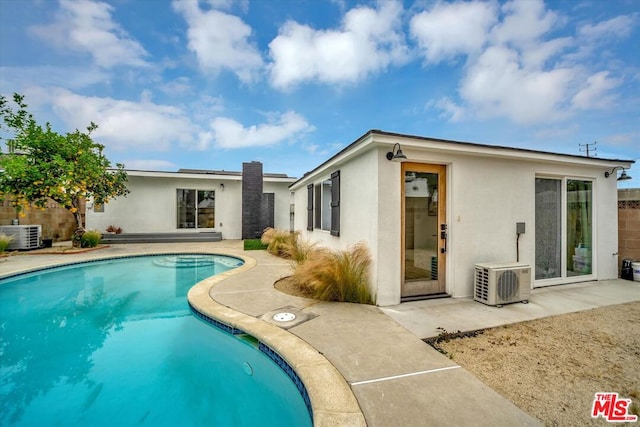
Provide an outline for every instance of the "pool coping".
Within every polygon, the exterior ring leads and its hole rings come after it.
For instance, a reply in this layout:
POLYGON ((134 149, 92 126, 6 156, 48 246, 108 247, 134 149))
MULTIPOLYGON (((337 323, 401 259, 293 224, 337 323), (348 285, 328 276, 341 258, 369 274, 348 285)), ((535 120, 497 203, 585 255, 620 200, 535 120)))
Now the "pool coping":
MULTIPOLYGON (((358 426, 366 426, 365 417, 350 386, 334 365, 312 346, 297 336, 279 327, 219 303, 209 294, 212 288, 233 276, 244 273, 258 265, 257 260, 245 255, 232 254, 246 262, 239 267, 208 278, 194 285, 187 294, 188 303, 198 311, 233 328, 239 329, 256 338, 278 355, 294 370, 306 389, 311 405, 314 426, 337 426, 341 425, 358 426)), ((226 254, 222 249, 221 255, 226 254)))

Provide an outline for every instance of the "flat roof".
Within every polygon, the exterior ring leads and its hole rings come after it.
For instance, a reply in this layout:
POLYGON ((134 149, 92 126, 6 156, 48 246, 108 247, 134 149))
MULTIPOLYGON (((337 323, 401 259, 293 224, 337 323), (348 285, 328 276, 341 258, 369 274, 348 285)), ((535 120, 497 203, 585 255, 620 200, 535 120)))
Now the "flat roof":
MULTIPOLYGON (((134 176, 142 176, 165 177, 176 176, 192 178, 216 178, 226 180, 242 180, 242 172, 235 171, 215 170, 191 169, 180 169, 177 171, 160 171, 133 169, 125 169, 125 172, 134 176)), ((294 177, 290 177, 286 174, 276 173, 263 173, 263 179, 278 181, 293 181, 297 179, 294 177)))
MULTIPOLYGON (((177 171, 177 173, 205 174, 222 175, 242 176, 242 172, 235 171, 215 170, 191 169, 184 169, 182 168, 177 171)), ((282 173, 263 173, 263 177, 280 178, 293 178, 295 177, 290 177, 286 174, 282 173)))
POLYGON ((635 160, 616 159, 602 158, 560 153, 538 150, 505 146, 485 144, 451 140, 422 136, 384 131, 376 129, 371 129, 344 148, 313 169, 303 174, 304 175, 289 186, 291 187, 332 161, 351 150, 368 137, 377 135, 400 138, 421 140, 425 141, 448 144, 459 146, 465 146, 469 148, 493 150, 500 150, 504 151, 536 154, 541 155, 558 156, 589 161, 604 161, 624 163, 635 163, 635 160))

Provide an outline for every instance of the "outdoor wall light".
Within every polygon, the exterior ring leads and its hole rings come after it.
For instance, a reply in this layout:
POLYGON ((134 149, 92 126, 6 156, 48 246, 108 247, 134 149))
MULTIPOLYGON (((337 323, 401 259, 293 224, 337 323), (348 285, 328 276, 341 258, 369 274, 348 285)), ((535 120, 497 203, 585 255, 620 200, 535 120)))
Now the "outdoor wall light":
POLYGON ((220 187, 221 191, 224 191, 224 187, 225 187, 223 182, 222 184, 221 182, 220 187))
POLYGON ((633 178, 632 177, 626 174, 626 170, 622 167, 618 166, 619 167, 614 167, 610 172, 608 171, 604 173, 605 178, 607 178, 612 174, 618 169, 622 169, 622 173, 621 173, 620 177, 617 178, 617 181, 629 180, 633 178))
POLYGON ((386 158, 391 161, 398 162, 403 162, 407 160, 407 158, 403 153, 398 142, 393 147, 392 151, 386 153, 386 158), (397 146, 397 151, 396 149, 397 146))

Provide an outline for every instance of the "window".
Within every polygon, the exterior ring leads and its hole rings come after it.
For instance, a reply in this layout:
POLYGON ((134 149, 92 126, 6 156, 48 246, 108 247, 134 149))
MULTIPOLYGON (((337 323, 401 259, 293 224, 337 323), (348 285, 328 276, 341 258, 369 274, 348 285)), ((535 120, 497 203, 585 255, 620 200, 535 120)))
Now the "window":
POLYGON ((331 231, 332 218, 331 215, 332 193, 332 180, 327 180, 315 185, 315 207, 314 224, 315 228, 327 231, 331 231))
POLYGON ((593 221, 593 206, 592 181, 554 178, 536 178, 535 199, 535 279, 537 280, 583 276, 592 274, 593 221))
POLYGON ((340 172, 337 171, 331 174, 331 179, 323 181, 317 184, 309 184, 307 187, 307 230, 319 229, 331 232, 332 235, 339 236, 340 226, 340 172))
POLYGON ((215 191, 184 189, 177 189, 177 228, 181 229, 186 228, 215 228, 215 191))

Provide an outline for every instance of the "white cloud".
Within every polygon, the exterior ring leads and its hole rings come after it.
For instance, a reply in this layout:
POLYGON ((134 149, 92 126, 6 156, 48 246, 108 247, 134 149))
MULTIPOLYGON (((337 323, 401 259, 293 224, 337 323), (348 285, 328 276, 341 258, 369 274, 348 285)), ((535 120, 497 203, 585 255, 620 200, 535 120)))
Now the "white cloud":
POLYGON ((182 96, 193 93, 193 89, 189 78, 184 76, 169 81, 163 82, 158 85, 158 90, 159 89, 166 94, 174 96, 182 96))
POLYGON ((111 14, 114 8, 106 3, 87 0, 60 0, 60 10, 54 15, 53 24, 29 27, 31 31, 45 41, 52 43, 60 48, 91 55, 96 65, 103 68, 110 68, 118 65, 139 66, 148 65, 143 58, 148 55, 144 48, 136 41, 132 39, 122 27, 113 21, 111 14))
POLYGON ((505 18, 493 28, 492 37, 498 44, 506 44, 518 47, 524 47, 537 42, 540 38, 551 30, 559 21, 559 17, 552 11, 546 10, 543 0, 536 0, 518 1, 516 0, 505 3, 501 8, 505 18))
POLYGON ((640 138, 640 131, 636 132, 633 132, 610 135, 606 137, 606 143, 615 147, 624 147, 637 148, 637 142, 640 138))
POLYGON ((359 7, 350 10, 345 14, 340 30, 317 30, 290 20, 280 28, 279 35, 269 44, 272 61, 270 65, 271 80, 274 87, 285 90, 301 83, 314 80, 324 83, 353 83, 366 78, 371 74, 385 70, 390 65, 402 64, 408 60, 408 51, 401 28, 402 5, 397 2, 386 1, 380 3, 378 9, 359 7))
POLYGON ((570 37, 563 37, 546 41, 542 41, 532 44, 526 48, 520 50, 523 67, 535 69, 543 69, 547 63, 566 49, 572 47, 575 43, 574 39, 570 37))
POLYGON ((611 105, 615 98, 611 94, 611 90, 620 85, 621 81, 619 79, 609 78, 609 72, 603 71, 595 74, 587 78, 586 83, 573 97, 572 104, 574 108, 584 110, 598 108, 605 108, 611 105))
POLYGON ((612 38, 623 38, 628 37, 633 29, 636 20, 637 14, 632 15, 622 15, 594 24, 586 24, 579 29, 578 34, 593 41, 602 41, 609 40, 612 38))
POLYGON ((126 168, 126 169, 133 170, 160 171, 173 171, 178 169, 177 165, 169 161, 161 160, 152 160, 154 159, 145 160, 139 159, 141 160, 127 160, 123 162, 126 168))
POLYGON ((434 106, 444 112, 440 116, 440 118, 447 119, 451 122, 458 122, 464 119, 465 114, 465 110, 461 106, 457 105, 450 98, 444 97, 437 101, 429 103, 426 107, 430 107, 434 106))
POLYGON ((410 30, 412 37, 416 39, 420 48, 428 62, 437 63, 443 60, 451 59, 460 54, 467 55, 479 52, 485 43, 489 29, 497 20, 497 9, 494 3, 478 1, 470 2, 438 3, 430 10, 421 12, 413 17, 410 22, 410 30))
POLYGON ((172 7, 183 15, 188 25, 188 48, 195 53, 199 64, 203 71, 217 73, 223 69, 227 69, 235 73, 242 82, 251 82, 255 80, 263 66, 263 60, 258 50, 249 41, 252 31, 251 27, 244 22, 238 17, 213 9, 205 11, 201 9, 197 0, 174 0, 172 7))
POLYGON ((155 104, 149 101, 134 102, 109 98, 89 97, 76 94, 64 89, 40 89, 48 94, 47 102, 51 104, 54 111, 65 123, 69 128, 84 130, 92 120, 100 126, 92 135, 93 139, 116 150, 135 149, 141 149, 155 151, 163 151, 178 143, 187 148, 193 148, 193 135, 197 132, 197 128, 187 117, 184 111, 178 108, 170 106, 155 104))
POLYGON ((280 115, 276 115, 267 123, 245 127, 240 123, 232 119, 225 117, 218 117, 211 122, 211 133, 202 136, 203 138, 212 140, 217 147, 224 148, 242 148, 260 146, 268 146, 277 144, 283 141, 289 140, 301 134, 313 131, 314 127, 307 122, 305 118, 294 112, 290 111, 280 115))
POLYGON ((204 0, 212 7, 220 10, 222 9, 229 10, 234 7, 238 7, 244 12, 248 11, 249 4, 249 0, 204 0))
POLYGON ((519 124, 529 124, 547 120, 557 120, 563 117, 562 107, 567 95, 568 88, 574 77, 573 70, 558 68, 547 71, 525 68, 520 65, 517 51, 503 47, 494 46, 487 49, 469 69, 460 86, 460 93, 462 97, 478 115, 486 117, 505 116, 519 124))
POLYGON ((98 67, 59 66, 47 65, 39 65, 41 66, 0 67, 0 74, 2 77, 2 82, 3 90, 11 87, 13 91, 21 92, 25 88, 31 86, 35 82, 42 86, 53 86, 64 87, 75 90, 81 89, 110 80, 109 73, 98 67))
MULTIPOLYGON (((438 3, 431 9, 416 15, 411 21, 412 35, 416 38, 427 63, 435 63, 460 56, 466 61, 458 87, 459 101, 449 97, 430 102, 428 106, 440 109, 445 117, 454 122, 473 117, 503 117, 519 124, 547 123, 562 120, 579 110, 602 108, 614 102, 613 90, 622 82, 606 72, 591 72, 586 64, 580 62, 574 52, 585 49, 585 45, 579 45, 574 37, 552 37, 553 32, 566 22, 563 17, 548 9, 541 0, 506 2, 498 9, 493 3, 475 2, 438 3)), ((593 25, 585 25, 579 31, 580 40, 614 34, 619 37, 628 36, 633 18, 619 17, 593 25)))

